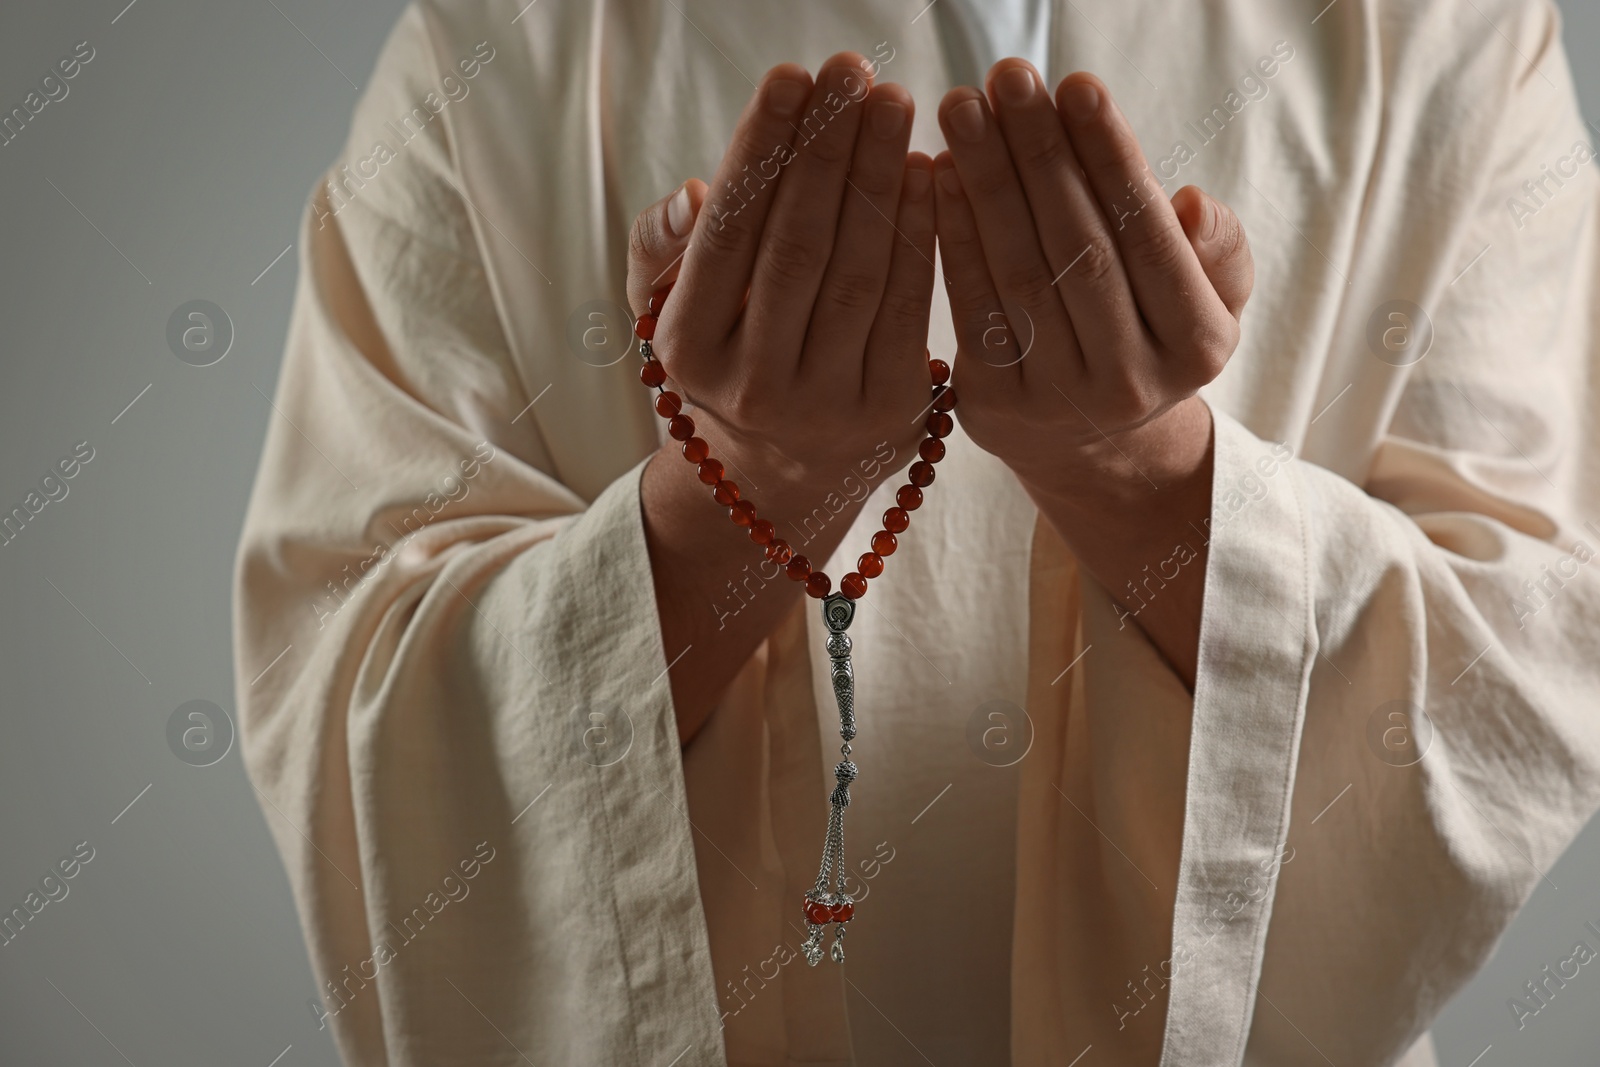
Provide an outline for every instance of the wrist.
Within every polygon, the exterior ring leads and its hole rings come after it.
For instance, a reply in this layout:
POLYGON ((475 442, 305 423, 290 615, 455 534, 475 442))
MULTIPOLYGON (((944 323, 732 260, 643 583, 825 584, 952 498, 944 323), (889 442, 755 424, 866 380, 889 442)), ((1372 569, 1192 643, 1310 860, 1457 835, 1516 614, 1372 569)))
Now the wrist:
MULTIPOLYGON (((768 448, 740 454, 731 449, 715 450, 710 458, 722 472, 720 480, 737 487, 738 499, 756 505, 760 518, 773 524, 775 536, 820 569, 856 518, 872 490, 890 472, 895 450, 886 446, 863 460, 827 474, 800 467, 768 448)), ((680 442, 665 441, 647 467, 646 478, 676 499, 689 529, 702 531, 694 535, 703 549, 706 535, 732 552, 749 537, 747 528, 731 521, 730 507, 715 496, 717 483, 704 480, 697 464, 686 460, 680 442)))
POLYGON ((1195 395, 1137 427, 1009 464, 1031 496, 1054 507, 1103 516, 1109 508, 1116 511, 1171 508, 1173 501, 1199 497, 1209 502, 1212 441, 1212 422, 1209 406, 1195 395))
POLYGON ((1074 472, 1019 477, 1040 511, 1070 549, 1082 570, 1104 588, 1118 605, 1119 627, 1135 623, 1152 641, 1191 691, 1198 667, 1198 622, 1203 608, 1212 497, 1213 455, 1210 409, 1197 399, 1159 430, 1164 438, 1156 441, 1134 432, 1116 437, 1115 461, 1080 462, 1074 472))

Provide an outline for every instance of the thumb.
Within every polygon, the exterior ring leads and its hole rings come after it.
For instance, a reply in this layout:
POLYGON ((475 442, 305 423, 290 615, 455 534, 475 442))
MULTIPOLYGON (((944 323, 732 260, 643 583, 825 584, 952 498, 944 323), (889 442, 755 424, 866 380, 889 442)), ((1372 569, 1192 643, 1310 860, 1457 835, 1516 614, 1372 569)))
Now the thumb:
POLYGON ((1234 318, 1238 320, 1253 287, 1253 260, 1242 224, 1231 209, 1193 185, 1183 187, 1173 196, 1172 204, 1204 271, 1217 294, 1234 318))
POLYGON ((676 280, 695 222, 708 190, 706 184, 698 179, 690 179, 672 193, 645 209, 635 219, 629 241, 627 291, 630 306, 636 315, 644 312, 651 294, 676 280))

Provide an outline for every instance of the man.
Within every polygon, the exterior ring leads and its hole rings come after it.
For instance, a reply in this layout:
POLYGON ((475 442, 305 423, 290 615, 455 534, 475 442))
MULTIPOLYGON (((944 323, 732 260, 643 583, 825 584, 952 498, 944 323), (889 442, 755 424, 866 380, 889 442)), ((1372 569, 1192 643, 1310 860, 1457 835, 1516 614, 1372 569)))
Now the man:
POLYGON ((346 157, 308 207, 301 294, 239 566, 239 677, 291 646, 292 667, 240 688, 249 768, 269 796, 322 988, 315 1009, 351 1064, 529 1059, 533 1063, 1131 1063, 1432 1062, 1425 1029, 1597 804, 1592 555, 1592 172, 1548 5, 1283 5, 944 3, 920 12, 891 5, 427 4, 407 12, 356 115, 346 157), (657 345, 714 449, 816 564, 847 571, 911 457, 923 346, 954 363, 962 429, 853 625, 862 724, 847 857, 859 902, 844 968, 797 957, 834 756, 821 618, 712 503, 657 423, 610 306, 675 278, 657 345))

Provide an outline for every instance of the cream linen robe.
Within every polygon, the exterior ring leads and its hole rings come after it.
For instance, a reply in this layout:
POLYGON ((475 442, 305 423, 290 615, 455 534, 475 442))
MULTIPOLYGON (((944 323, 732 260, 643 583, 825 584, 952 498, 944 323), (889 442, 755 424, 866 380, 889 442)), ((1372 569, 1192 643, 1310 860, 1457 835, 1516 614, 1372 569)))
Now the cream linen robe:
MULTIPOLYGON (((852 1025, 916 1017, 919 976, 953 923, 1010 938, 1010 990, 968 989, 976 1020, 1009 1003, 1009 1053, 1016 1064, 1339 1064, 1432 1063, 1425 1030, 1600 801, 1595 547, 1594 167, 1572 163, 1580 123, 1550 4, 1512 1, 1302 4, 1059 0, 1051 16, 1049 79, 1083 68, 1106 77, 1169 185, 1196 182, 1238 209, 1258 272, 1238 354, 1205 394, 1215 416, 1215 495, 1197 685, 1192 696, 1072 559, 1003 467, 957 434, 933 492, 854 625, 864 731, 851 857, 869 861, 880 827, 891 850, 849 944, 873 967, 871 923, 926 923, 923 937, 902 940, 904 982, 857 999, 840 968, 792 962, 798 899, 815 872, 833 741, 814 604, 797 610, 741 671, 705 732, 680 754, 655 606, 638 505, 638 475, 660 432, 630 358, 603 369, 575 356, 588 302, 622 297, 629 221, 688 174, 710 176, 750 84, 768 65, 856 48, 913 91, 922 111, 914 146, 937 151, 936 102, 966 69, 937 6, 870 0, 828 2, 477 0, 408 10, 358 108, 335 198, 322 186, 304 216, 296 310, 237 568, 237 678, 244 753, 293 885, 329 1023, 349 1064, 848 1064, 852 1025), (965 732, 987 700, 1025 704, 1035 736, 1010 788, 986 792, 965 732), (936 823, 962 811, 967 786, 977 806, 1016 797, 987 856, 943 854, 936 823), (1421 362, 1377 358, 1393 299, 1427 308, 1432 344, 1421 362), (1426 708, 1431 741, 1420 763, 1404 755, 1425 732, 1394 701, 1426 708), (1281 41, 1293 52, 1268 79, 1241 81, 1281 41), (995 857, 1016 863, 995 900, 995 857)), ((876 1062, 958 1062, 960 1017, 914 1041, 876 1062)), ((880 492, 844 544, 858 552, 884 502, 880 492)), ((948 309, 939 301, 930 346, 953 350, 948 309)))

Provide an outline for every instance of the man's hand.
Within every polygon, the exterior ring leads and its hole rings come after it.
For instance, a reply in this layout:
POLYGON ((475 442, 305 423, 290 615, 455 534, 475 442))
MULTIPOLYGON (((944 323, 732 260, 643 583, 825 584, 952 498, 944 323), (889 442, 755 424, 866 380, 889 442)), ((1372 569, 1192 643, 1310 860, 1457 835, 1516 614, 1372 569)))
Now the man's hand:
POLYGON ((724 463, 753 477, 776 518, 789 505, 810 505, 886 439, 907 456, 918 432, 917 412, 927 403, 926 336, 933 281, 934 214, 929 157, 907 153, 913 118, 911 95, 897 84, 874 85, 863 57, 845 52, 826 61, 815 80, 792 63, 771 70, 742 116, 710 190, 687 187, 677 195, 702 202, 681 264, 665 273, 652 269, 674 242, 661 240, 663 224, 670 230, 672 200, 641 215, 634 229, 628 293, 640 313, 651 291, 675 279, 653 346, 672 379, 669 386, 694 405, 697 430, 724 463))
MULTIPOLYGON (((675 279, 652 344, 714 459, 791 542, 790 547, 820 568, 854 518, 854 508, 802 542, 789 521, 811 516, 847 477, 865 478, 867 464, 881 481, 911 460, 930 386, 925 354, 933 282, 934 222, 931 159, 907 152, 913 117, 912 98, 897 84, 874 85, 863 57, 847 52, 828 60, 815 78, 791 63, 770 70, 745 110, 709 189, 693 181, 638 216, 630 248, 629 297, 637 314, 655 290, 675 279)), ((670 673, 680 736, 686 743, 698 730, 734 674, 801 595, 746 536, 670 440, 643 472, 642 503, 667 657, 688 650, 670 673), (740 589, 737 621, 724 625, 716 606, 730 599, 729 588, 740 589)))
POLYGON ((1142 625, 1185 679, 1193 682, 1210 492, 1210 415, 1195 391, 1218 375, 1238 344, 1240 315, 1253 283, 1253 266, 1241 226, 1230 210, 1191 185, 1168 200, 1150 170, 1131 128, 1101 81, 1084 73, 1063 79, 1053 103, 1037 73, 1025 61, 1010 59, 991 69, 985 94, 971 88, 954 89, 943 101, 939 117, 950 149, 935 161, 939 237, 959 343, 955 375, 962 426, 974 441, 1006 461, 1088 569, 1142 625), (1172 558, 1178 540, 1193 551, 1178 579, 1140 590, 1144 568, 1172 558))

